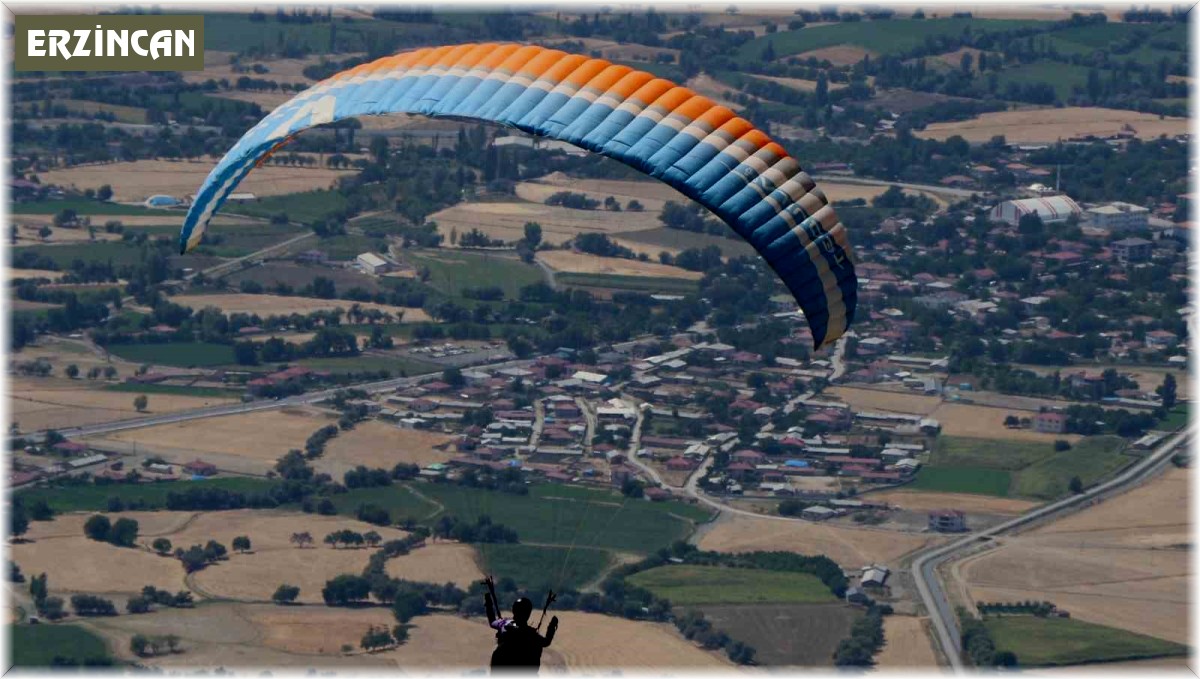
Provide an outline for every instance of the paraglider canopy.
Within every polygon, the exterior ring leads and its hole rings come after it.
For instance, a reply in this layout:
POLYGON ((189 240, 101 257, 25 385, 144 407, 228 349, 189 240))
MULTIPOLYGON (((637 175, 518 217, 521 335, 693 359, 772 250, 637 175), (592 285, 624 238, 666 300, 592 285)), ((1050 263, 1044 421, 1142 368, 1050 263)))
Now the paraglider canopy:
POLYGON ((198 244, 211 217, 243 178, 273 150, 304 129, 357 116, 406 113, 489 121, 537 135, 558 139, 620 161, 665 182, 710 210, 753 246, 784 282, 804 313, 817 349, 841 337, 854 317, 857 295, 853 258, 845 230, 823 193, 785 150, 747 120, 691 90, 651 74, 609 61, 532 45, 485 43, 423 48, 354 67, 317 84, 279 107, 244 135, 208 175, 188 213, 179 238, 182 253, 198 244))

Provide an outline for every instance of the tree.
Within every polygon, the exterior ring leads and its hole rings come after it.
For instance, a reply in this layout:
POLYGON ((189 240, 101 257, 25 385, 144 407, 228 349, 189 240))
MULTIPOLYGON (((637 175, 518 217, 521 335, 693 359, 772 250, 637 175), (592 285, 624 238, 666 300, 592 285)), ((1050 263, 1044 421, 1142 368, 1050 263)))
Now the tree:
POLYGON ((1071 449, 1071 445, 1068 441, 1059 439, 1054 441, 1053 448, 1055 452, 1063 452, 1067 451, 1071 449))
POLYGON ((225 558, 227 551, 226 547, 215 540, 209 540, 203 548, 206 560, 210 562, 214 562, 225 558))
POLYGON ((49 620, 54 621, 66 617, 65 601, 60 597, 48 597, 43 599, 37 609, 41 616, 49 620))
POLYGON ((13 501, 9 514, 9 521, 10 537, 17 538, 25 534, 28 530, 30 523, 29 515, 22 501, 13 501))
POLYGON ((536 250, 540 244, 542 239, 542 228, 540 224, 536 222, 526 222, 524 225, 524 240, 532 249, 536 250))
POLYGON ((1069 490, 1073 493, 1078 494, 1083 492, 1083 484, 1079 476, 1073 476, 1070 480, 1068 486, 1069 490))
POLYGON ((300 592, 300 588, 298 587, 286 584, 281 584, 272 596, 272 600, 277 604, 282 605, 286 605, 294 603, 300 592))
POLYGON ((139 527, 138 521, 132 519, 121 517, 112 526, 108 534, 108 541, 115 546, 124 547, 132 547, 136 543, 139 527))
POLYGON ((327 581, 322 591, 322 598, 328 606, 344 606, 364 600, 368 597, 371 589, 369 581, 364 577, 352 574, 341 574, 331 580, 327 581))
POLYGON ((204 568, 209 562, 204 548, 199 545, 194 545, 186 550, 180 548, 176 550, 176 554, 181 561, 187 573, 195 572, 204 568))
POLYGON ((75 364, 70 364, 66 367, 65 372, 66 376, 71 379, 75 379, 79 376, 80 371, 79 367, 75 364))
POLYGON ((1014 415, 1009 415, 1005 417, 1003 424, 1006 428, 1015 428, 1019 426, 1020 422, 1018 417, 1014 415))
POLYGON ((371 626, 361 640, 360 647, 369 652, 382 648, 386 648, 394 645, 394 640, 389 630, 383 626, 371 626))
POLYGON ((152 544, 152 548, 161 555, 166 555, 170 553, 172 549, 172 544, 170 540, 165 538, 156 538, 152 544))
POLYGON ((289 540, 290 543, 294 544, 298 547, 302 548, 313 545, 314 539, 310 532, 306 531, 305 532, 295 533, 292 534, 289 540))
POLYGON ((244 553, 251 549, 251 542, 248 536, 238 536, 233 539, 232 544, 233 549, 239 552, 244 553))
POLYGON ((112 525, 107 516, 97 514, 92 516, 85 522, 84 529, 85 535, 90 539, 103 542, 108 540, 112 525))
POLYGON ((148 397, 144 394, 136 396, 133 402, 135 409, 139 412, 145 412, 148 405, 148 397))
POLYGON ((382 536, 375 531, 369 531, 363 536, 367 546, 374 547, 379 545, 382 540, 382 536))
POLYGON ((141 614, 150 612, 152 602, 149 598, 139 595, 129 599, 126 604, 126 611, 132 614, 141 614))
POLYGON ((151 644, 149 638, 142 634, 135 634, 130 641, 130 650, 136 655, 140 657, 145 657, 151 654, 151 644))
POLYGON ((1156 389, 1156 393, 1160 396, 1163 408, 1168 411, 1175 407, 1177 403, 1177 388, 1175 376, 1169 373, 1165 375, 1162 385, 1156 389))
POLYGON ((100 186, 96 193, 97 200, 104 202, 110 201, 113 196, 113 191, 111 186, 107 184, 100 186))
POLYGON ((402 624, 408 623, 413 618, 427 611, 427 603, 425 597, 419 592, 408 588, 397 593, 392 604, 392 611, 397 621, 402 624))
POLYGON ((47 597, 48 593, 47 574, 43 573, 31 577, 29 589, 31 595, 36 605, 40 606, 39 602, 44 601, 47 597))

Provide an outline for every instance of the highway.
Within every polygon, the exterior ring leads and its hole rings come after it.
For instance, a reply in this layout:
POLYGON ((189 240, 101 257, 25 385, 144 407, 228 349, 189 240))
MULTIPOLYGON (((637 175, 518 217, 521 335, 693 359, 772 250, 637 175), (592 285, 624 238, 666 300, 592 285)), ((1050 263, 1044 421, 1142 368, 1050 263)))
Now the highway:
POLYGON ((1084 492, 1035 509, 1019 517, 985 530, 970 534, 922 553, 912 561, 911 571, 922 601, 934 626, 935 638, 954 670, 959 673, 965 669, 961 655, 960 636, 954 611, 937 577, 936 570, 938 566, 976 547, 986 540, 1056 515, 1084 508, 1103 496, 1117 494, 1146 479, 1168 461, 1177 449, 1186 443, 1192 432, 1188 428, 1172 436, 1144 458, 1116 477, 1084 492))

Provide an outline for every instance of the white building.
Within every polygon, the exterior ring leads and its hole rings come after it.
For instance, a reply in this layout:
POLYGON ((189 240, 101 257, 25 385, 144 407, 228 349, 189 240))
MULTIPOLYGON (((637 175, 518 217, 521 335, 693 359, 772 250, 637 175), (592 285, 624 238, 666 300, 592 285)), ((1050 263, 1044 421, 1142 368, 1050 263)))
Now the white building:
POLYGON ((356 259, 357 264, 365 273, 373 275, 379 275, 387 272, 391 270, 393 264, 374 253, 367 252, 358 255, 356 259))
POLYGON ((1066 195, 1059 195, 1006 201, 995 206, 990 213, 990 220, 995 221, 1002 221, 1014 226, 1018 224, 1022 216, 1029 214, 1038 214, 1044 223, 1053 223, 1066 221, 1072 214, 1082 217, 1083 211, 1077 203, 1066 195))
POLYGON ((1149 210, 1144 207, 1122 202, 1114 202, 1109 204, 1090 208, 1086 211, 1086 215, 1093 226, 1113 232, 1148 228, 1149 210))

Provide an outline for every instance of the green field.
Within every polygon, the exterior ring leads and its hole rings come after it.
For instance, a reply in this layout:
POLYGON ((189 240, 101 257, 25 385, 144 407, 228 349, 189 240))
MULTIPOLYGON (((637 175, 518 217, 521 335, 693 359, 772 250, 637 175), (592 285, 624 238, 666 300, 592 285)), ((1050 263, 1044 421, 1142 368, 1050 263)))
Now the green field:
MULTIPOLYGON (((269 218, 280 213, 286 214, 292 223, 309 224, 346 208, 346 199, 342 193, 334 190, 314 190, 304 192, 264 197, 252 202, 227 203, 222 209, 223 213, 244 215, 263 218, 269 218)), ((292 224, 293 229, 301 228, 296 224, 292 224)))
POLYGON ((556 282, 564 286, 624 290, 654 293, 683 294, 695 293, 698 289, 698 281, 674 278, 617 275, 572 273, 568 272, 555 274, 556 282))
POLYGON ((168 365, 182 367, 207 367, 231 364, 235 362, 233 346, 220 344, 200 342, 177 342, 156 344, 114 344, 106 347, 111 353, 132 362, 168 365))
POLYGON ((510 577, 536 600, 547 590, 569 588, 578 590, 596 579, 615 561, 609 551, 600 549, 541 546, 517 544, 484 544, 477 546, 483 561, 484 571, 498 578, 510 577))
POLYGON ((428 285, 453 298, 461 298, 465 289, 479 288, 495 286, 503 289, 506 299, 519 299, 520 288, 545 280, 540 269, 534 265, 524 263, 514 257, 503 255, 442 249, 435 251, 406 251, 405 257, 414 267, 429 269, 428 285))
POLYGON ((182 220, 183 213, 178 211, 167 211, 155 209, 150 209, 136 205, 125 205, 116 203, 93 201, 78 199, 69 200, 54 200, 12 203, 9 207, 12 214, 43 214, 52 215, 60 212, 65 209, 74 209, 78 215, 120 215, 163 216, 165 221, 175 216, 182 220))
POLYGON ((978 467, 1002 470, 1015 471, 1053 455, 1052 443, 1028 442, 949 436, 939 436, 929 464, 940 467, 978 467))
POLYGON ((1008 496, 1011 483, 1011 475, 1009 471, 977 467, 949 467, 927 466, 920 470, 914 482, 906 487, 912 489, 943 492, 972 493, 1004 497, 1008 496))
POLYGON ((148 508, 165 508, 167 494, 174 492, 182 492, 192 487, 218 488, 247 495, 266 492, 278 482, 263 479, 242 477, 223 477, 198 481, 155 482, 134 484, 86 485, 55 487, 37 487, 21 490, 15 494, 29 503, 44 499, 50 507, 59 512, 82 511, 106 511, 108 498, 119 497, 127 504, 138 502, 144 503, 148 508))
MULTIPOLYGON (((1021 85, 1038 82, 1047 83, 1053 87, 1058 98, 1064 101, 1071 97, 1076 87, 1087 88, 1088 67, 1051 61, 1039 61, 1000 70, 998 80, 999 86, 998 95, 1003 97, 1009 82, 1021 85)), ((1101 71, 1102 78, 1108 78, 1108 72, 1101 71)))
POLYGON ((529 495, 524 496, 466 488, 447 484, 419 485, 420 492, 444 505, 448 514, 470 519, 486 513, 495 522, 516 530, 522 542, 593 547, 645 554, 687 537, 693 530, 693 521, 708 521, 710 512, 678 502, 651 503, 641 499, 627 499, 617 493, 556 484, 538 484, 531 486, 529 495))
POLYGON ((673 565, 659 567, 638 573, 626 579, 631 584, 645 588, 677 605, 769 603, 774 604, 820 603, 838 601, 831 591, 815 575, 778 571, 710 566, 673 565))
POLYGON ((1173 431, 1179 430, 1189 423, 1189 407, 1187 402, 1183 402, 1171 410, 1166 418, 1161 425, 1163 429, 1173 431))
POLYGON ((26 252, 34 252, 40 257, 52 259, 61 270, 69 270, 74 260, 89 261, 111 262, 114 266, 133 265, 140 262, 142 249, 132 244, 118 241, 56 245, 39 245, 11 248, 12 255, 14 259, 26 252))
POLYGON ((902 54, 924 45, 927 38, 961 35, 968 28, 974 34, 1007 31, 1046 23, 1029 20, 1007 20, 959 18, 917 20, 901 19, 837 23, 766 35, 747 42, 738 49, 735 58, 744 65, 760 61, 767 44, 771 44, 777 58, 822 48, 845 44, 858 46, 880 55, 902 54))
POLYGON ((1045 666, 1108 662, 1187 654, 1186 646, 1156 638, 1074 619, 1044 618, 1029 616, 1003 616, 985 619, 985 625, 992 634, 997 651, 1010 651, 1016 654, 1021 666, 1045 666))
POLYGON ((1094 484, 1102 478, 1132 462, 1133 458, 1123 454, 1125 446, 1124 441, 1117 437, 1108 436, 1086 438, 1074 444, 1071 450, 1056 453, 1017 472, 1013 491, 1015 495, 1045 499, 1054 499, 1067 493, 1070 479, 1077 475, 1086 487, 1094 484))
POLYGON ((229 398, 238 398, 241 392, 236 390, 208 387, 192 387, 179 385, 120 383, 104 386, 105 391, 136 393, 149 395, 156 394, 165 394, 187 396, 229 398))
POLYGON ((83 626, 76 624, 36 624, 10 626, 11 660, 12 666, 30 668, 46 668, 58 663, 86 665, 113 664, 113 660, 103 639, 83 626))
MULTIPOLYGON (((408 486, 401 484, 392 486, 354 489, 345 493, 334 495, 331 499, 339 513, 353 516, 360 505, 371 504, 387 509, 393 522, 408 519, 423 521, 438 512, 438 507, 411 491, 408 486)), ((420 485, 420 492, 424 492, 426 486, 420 485)))

